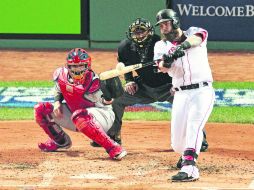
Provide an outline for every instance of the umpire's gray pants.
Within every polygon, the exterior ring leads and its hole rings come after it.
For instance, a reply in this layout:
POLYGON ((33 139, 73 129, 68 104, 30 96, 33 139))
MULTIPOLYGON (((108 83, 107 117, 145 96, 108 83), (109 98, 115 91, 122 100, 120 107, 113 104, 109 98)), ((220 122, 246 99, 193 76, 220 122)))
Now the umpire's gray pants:
POLYGON ((121 96, 114 100, 112 106, 113 106, 113 110, 115 114, 115 119, 113 124, 109 131, 108 130, 107 134, 112 137, 116 136, 120 136, 121 129, 122 123, 122 119, 124 112, 124 110, 126 106, 130 106, 136 104, 148 104, 153 103, 158 101, 161 102, 167 101, 171 103, 173 102, 173 97, 170 92, 170 89, 172 85, 169 83, 168 84, 160 86, 161 87, 152 88, 144 84, 140 84, 138 85, 139 87, 137 92, 133 95, 131 95, 126 92, 121 96))

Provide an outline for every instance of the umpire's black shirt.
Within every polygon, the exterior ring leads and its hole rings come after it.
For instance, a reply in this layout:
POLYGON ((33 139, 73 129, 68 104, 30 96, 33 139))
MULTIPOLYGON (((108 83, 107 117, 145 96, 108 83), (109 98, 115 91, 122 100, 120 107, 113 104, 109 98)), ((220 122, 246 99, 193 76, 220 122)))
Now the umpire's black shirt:
MULTIPOLYGON (((157 35, 153 35, 151 41, 146 45, 148 53, 147 51, 145 58, 141 59, 141 55, 138 53, 138 49, 137 45, 133 42, 131 40, 127 39, 122 40, 118 48, 118 62, 122 62, 127 66, 132 65, 143 62, 149 62, 153 61, 154 51, 154 46, 156 42, 160 40, 160 37, 157 35)), ((172 83, 172 78, 167 75, 169 74, 165 73, 157 73, 153 71, 157 68, 153 66, 147 66, 136 71, 137 73, 140 77, 143 83, 153 88, 161 86, 168 83, 172 83)), ((134 81, 133 73, 131 72, 124 75, 126 82, 134 81)))

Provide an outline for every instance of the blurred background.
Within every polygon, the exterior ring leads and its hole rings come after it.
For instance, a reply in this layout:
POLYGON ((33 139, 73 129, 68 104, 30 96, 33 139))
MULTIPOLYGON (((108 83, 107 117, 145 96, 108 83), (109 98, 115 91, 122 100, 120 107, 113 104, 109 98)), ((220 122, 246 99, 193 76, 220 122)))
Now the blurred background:
MULTIPOLYGON (((153 25, 156 21, 155 16, 160 9, 169 8, 173 8, 178 14, 181 20, 181 28, 186 29, 191 26, 198 26, 207 29, 209 33, 208 42, 208 48, 218 50, 254 50, 254 7, 253 0, 213 0, 209 1, 205 0, 35 0, 1 0, 0 3, 1 10, 0 15, 0 48, 4 49, 9 48, 48 48, 60 48, 58 49, 78 47, 98 49, 116 49, 120 40, 123 39, 130 23, 138 17, 143 17, 149 19, 153 25)), ((159 33, 158 28, 156 28, 156 33, 159 33)))

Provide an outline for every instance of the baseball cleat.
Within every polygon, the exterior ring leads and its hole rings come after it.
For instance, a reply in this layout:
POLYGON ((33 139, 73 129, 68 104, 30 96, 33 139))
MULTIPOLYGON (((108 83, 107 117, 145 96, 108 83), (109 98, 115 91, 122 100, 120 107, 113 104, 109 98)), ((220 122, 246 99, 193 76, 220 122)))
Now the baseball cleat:
POLYGON ((189 182, 198 180, 200 178, 196 178, 192 176, 189 177, 187 173, 183 172, 177 172, 179 173, 171 177, 171 181, 174 182, 189 182))
POLYGON ((207 141, 206 138, 206 133, 207 132, 203 131, 203 139, 201 147, 200 152, 206 152, 208 150, 208 146, 209 146, 207 141))
POLYGON ((127 153, 120 145, 116 144, 116 146, 115 146, 109 150, 107 151, 111 159, 116 160, 120 160, 127 155, 127 153))
POLYGON ((207 141, 208 140, 204 139, 201 146, 200 152, 206 152, 208 150, 208 146, 209 146, 207 141))
POLYGON ((178 161, 176 165, 177 168, 180 169, 182 168, 182 163, 183 161, 182 156, 181 156, 178 161))
POLYGON ((56 142, 51 139, 49 139, 44 143, 39 143, 38 146, 41 151, 46 152, 53 152, 59 149, 67 149, 71 147, 71 143, 70 142, 62 144, 61 146, 61 144, 57 144, 56 142))
POLYGON ((120 154, 117 155, 112 159, 116 160, 120 160, 127 155, 127 151, 123 150, 120 154))

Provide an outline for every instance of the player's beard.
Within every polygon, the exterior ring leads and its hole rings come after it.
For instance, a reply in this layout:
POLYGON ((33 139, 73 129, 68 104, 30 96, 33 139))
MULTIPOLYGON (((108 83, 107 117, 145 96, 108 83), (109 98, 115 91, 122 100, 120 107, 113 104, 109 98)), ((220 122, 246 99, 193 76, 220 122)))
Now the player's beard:
POLYGON ((179 39, 179 34, 178 30, 172 30, 172 31, 166 34, 163 34, 164 38, 169 41, 171 42, 176 41, 177 41, 178 37, 179 39))

